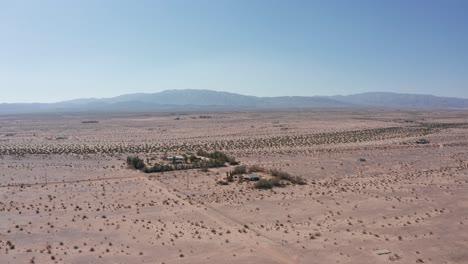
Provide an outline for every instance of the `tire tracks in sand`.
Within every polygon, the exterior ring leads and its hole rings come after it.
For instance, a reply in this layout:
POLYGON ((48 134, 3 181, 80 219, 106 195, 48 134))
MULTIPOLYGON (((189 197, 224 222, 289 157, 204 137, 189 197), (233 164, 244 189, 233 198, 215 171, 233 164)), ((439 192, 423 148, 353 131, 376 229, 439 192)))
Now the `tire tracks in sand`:
MULTIPOLYGON (((197 212, 222 226, 234 229, 241 229, 245 228, 245 224, 238 220, 229 216, 210 206, 198 204, 198 206, 188 202, 182 198, 187 195, 177 191, 170 186, 154 178, 144 178, 149 182, 156 187, 160 188, 165 194, 172 199, 185 203, 197 212)), ((292 264, 298 263, 298 260, 285 252, 286 251, 291 252, 292 248, 287 248, 281 243, 270 238, 255 230, 248 228, 247 230, 255 235, 258 239, 253 240, 247 233, 240 233, 239 235, 247 236, 245 238, 247 248, 255 248, 255 252, 258 252, 267 257, 279 263, 292 264)))

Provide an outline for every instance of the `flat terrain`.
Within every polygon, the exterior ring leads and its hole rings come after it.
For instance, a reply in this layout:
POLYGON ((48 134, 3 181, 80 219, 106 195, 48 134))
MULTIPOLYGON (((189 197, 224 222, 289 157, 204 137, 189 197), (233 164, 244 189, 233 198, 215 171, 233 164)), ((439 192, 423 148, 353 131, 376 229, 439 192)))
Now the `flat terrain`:
POLYGON ((237 112, 98 115, 0 116, 0 263, 349 263, 468 263, 468 111, 395 111, 375 110, 338 110, 259 112, 237 112), (130 155, 156 160, 166 155, 175 155, 200 149, 225 151, 245 165, 258 165, 268 169, 279 169, 306 179, 308 185, 291 185, 265 190, 254 189, 251 182, 217 185, 233 167, 211 169, 207 172, 192 170, 147 174, 128 168, 125 159, 130 155), (414 143, 421 138, 428 139, 428 144, 414 143))

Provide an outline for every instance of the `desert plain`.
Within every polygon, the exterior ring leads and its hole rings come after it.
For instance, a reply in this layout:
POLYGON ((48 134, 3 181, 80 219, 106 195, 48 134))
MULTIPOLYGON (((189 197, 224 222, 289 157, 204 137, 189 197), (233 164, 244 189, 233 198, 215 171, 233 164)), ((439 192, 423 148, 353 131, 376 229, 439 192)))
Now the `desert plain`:
POLYGON ((122 114, 96 114, 0 115, 0 263, 338 263, 468 263, 468 112, 452 110, 333 109, 329 110, 122 114), (306 185, 291 184, 266 190, 253 188, 254 182, 231 182, 225 185, 218 184, 233 166, 202 170, 196 169, 158 173, 146 173, 130 168, 125 161, 129 155, 156 162, 165 156, 198 151, 222 151, 235 157, 242 165, 281 170, 305 179, 306 185))

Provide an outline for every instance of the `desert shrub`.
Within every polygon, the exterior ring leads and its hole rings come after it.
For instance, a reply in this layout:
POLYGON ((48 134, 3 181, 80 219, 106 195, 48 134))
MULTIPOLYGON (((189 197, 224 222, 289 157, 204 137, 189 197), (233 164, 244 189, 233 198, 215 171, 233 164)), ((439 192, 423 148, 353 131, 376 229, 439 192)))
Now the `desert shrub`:
POLYGON ((162 165, 161 167, 162 171, 171 171, 175 170, 173 166, 171 165, 162 165))
POLYGON ((240 166, 238 166, 234 167, 232 174, 234 175, 238 175, 245 174, 247 172, 246 167, 247 166, 242 165, 240 166))
POLYGON ((277 177, 282 180, 289 181, 291 182, 294 181, 294 177, 292 176, 288 173, 280 170, 275 169, 271 169, 273 170, 270 170, 270 174, 275 177, 277 177))
POLYGON ((221 151, 207 152, 201 149, 197 151, 197 155, 199 156, 206 157, 223 164, 227 162, 232 165, 235 165, 239 163, 235 160, 235 158, 228 155, 221 151))
POLYGON ((208 172, 209 170, 208 164, 205 162, 200 166, 202 172, 208 172))
POLYGON ((211 159, 222 161, 224 163, 228 161, 228 155, 225 154, 225 153, 218 151, 214 151, 216 152, 213 152, 209 154, 209 158, 213 158, 211 159))
POLYGON ((227 181, 221 180, 217 182, 217 184, 222 185, 228 185, 229 183, 227 181))
POLYGON ((239 165, 240 163, 238 161, 237 162, 235 158, 231 156, 227 156, 227 161, 230 165, 234 166, 235 165, 239 165))
POLYGON ((228 172, 230 173, 227 173, 226 180, 228 182, 233 182, 234 180, 234 178, 232 172, 228 172))
POLYGON ((298 176, 296 176, 292 182, 291 180, 291 183, 301 185, 306 185, 307 183, 302 177, 298 176))
POLYGON ((281 187, 284 185, 280 182, 282 181, 278 178, 272 178, 268 180, 273 187, 281 187))
POLYGON ((240 177, 238 177, 238 182, 239 184, 243 182, 244 181, 243 177, 238 176, 240 177))
POLYGON ((143 171, 147 173, 163 172, 168 171, 180 170, 183 168, 180 168, 180 167, 176 169, 174 166, 170 165, 169 165, 163 164, 165 165, 154 165, 154 166, 150 168, 147 168, 143 171))
POLYGON ((276 169, 272 169, 271 168, 270 173, 272 176, 277 177, 284 180, 289 180, 290 177, 291 179, 291 175, 289 173, 276 169))
POLYGON ((302 177, 298 176, 293 176, 286 172, 276 169, 272 169, 271 171, 270 169, 270 174, 274 177, 276 177, 280 179, 281 180, 287 181, 293 184, 304 185, 306 184, 306 182, 302 177))
POLYGON ((149 167, 147 167, 142 170, 144 173, 150 173, 157 172, 153 170, 154 166, 152 167, 147 168, 149 167))
POLYGON ((258 165, 253 165, 249 167, 248 170, 249 173, 260 172, 265 172, 265 169, 262 167, 258 165))
POLYGON ((257 181, 254 186, 254 188, 261 189, 272 189, 273 187, 272 183, 268 180, 266 179, 262 179, 258 181, 257 181))
POLYGON ((221 161, 223 160, 214 159, 213 160, 209 160, 207 163, 207 166, 211 168, 222 167, 226 166, 225 165, 225 162, 221 161))
POLYGON ((138 170, 142 170, 145 169, 146 166, 143 160, 138 157, 127 157, 127 164, 133 168, 138 170))
POLYGON ((199 156, 208 157, 209 153, 201 149, 199 149, 196 154, 199 156))
POLYGON ((200 160, 199 158, 194 155, 191 155, 191 153, 188 157, 188 158, 190 162, 190 163, 194 163, 200 160))
MULTIPOLYGON (((138 157, 133 157, 131 156, 127 157, 127 164, 131 167, 135 169, 140 170, 146 173, 153 173, 169 171, 194 169, 198 168, 207 173, 209 168, 213 168, 224 167, 225 163, 222 158, 206 160, 201 160, 197 157, 193 155, 189 154, 190 156, 186 155, 183 159, 190 159, 191 164, 176 164, 172 165, 168 164, 161 164, 163 165, 156 164, 151 167, 147 167, 143 160, 138 157)), ((222 155, 218 153, 213 155, 217 157, 222 157, 222 155)))

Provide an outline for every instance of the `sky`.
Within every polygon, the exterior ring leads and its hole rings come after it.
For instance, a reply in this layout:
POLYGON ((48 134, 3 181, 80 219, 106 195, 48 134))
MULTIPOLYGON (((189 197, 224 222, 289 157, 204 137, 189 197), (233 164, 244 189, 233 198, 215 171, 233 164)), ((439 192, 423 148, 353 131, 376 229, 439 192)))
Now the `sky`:
POLYGON ((306 0, 127 0, 28 0, 0 0, 0 102, 53 102, 77 98, 108 97, 137 92, 151 93, 169 89, 206 89, 260 96, 325 95, 348 94, 375 91, 430 94, 455 97, 468 97, 468 1, 464 0, 326 0, 322 1, 306 0))

